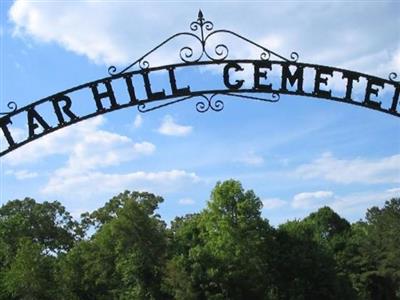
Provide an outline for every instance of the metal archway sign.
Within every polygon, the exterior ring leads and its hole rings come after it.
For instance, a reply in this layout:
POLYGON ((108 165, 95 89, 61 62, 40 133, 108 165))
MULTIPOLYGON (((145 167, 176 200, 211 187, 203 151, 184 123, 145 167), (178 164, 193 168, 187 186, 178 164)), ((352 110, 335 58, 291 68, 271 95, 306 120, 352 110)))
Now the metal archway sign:
POLYGON ((400 118, 399 98, 400 86, 396 73, 390 73, 387 79, 339 68, 298 62, 299 55, 295 52, 290 53, 290 59, 280 55, 230 30, 215 30, 212 22, 205 20, 203 14, 199 11, 197 20, 190 24, 190 31, 174 34, 124 69, 119 71, 112 65, 108 70, 108 77, 80 85, 47 97, 20 108, 13 102, 8 103, 9 112, 1 112, 0 129, 9 146, 0 152, 0 157, 30 142, 62 128, 99 115, 127 107, 136 106, 140 112, 146 112, 190 99, 197 99, 196 110, 203 113, 209 110, 220 111, 225 107, 221 97, 230 96, 269 102, 278 102, 281 95, 296 95, 330 100, 359 106, 389 114, 400 118), (176 74, 177 70, 192 67, 205 67, 212 66, 221 69, 223 85, 219 88, 192 90, 190 84, 182 87, 177 81, 176 74), (146 58, 158 49, 172 40, 183 36, 191 38, 200 46, 197 52, 192 46, 182 47, 179 52, 180 63, 151 67, 146 58), (242 59, 228 59, 230 49, 223 43, 210 45, 210 39, 219 34, 227 34, 246 42, 259 50, 259 60, 242 59), (70 94, 82 90, 88 90, 95 105, 95 110, 79 116, 74 109, 74 98, 70 94), (23 141, 15 141, 10 129, 14 118, 22 115, 27 121, 28 135, 23 141), (163 89, 156 91, 152 88, 150 74, 157 71, 168 72, 170 94, 163 89), (328 81, 333 78, 334 72, 339 74, 343 81, 345 93, 342 97, 334 96, 328 88, 328 81), (129 100, 122 103, 115 95, 113 86, 118 81, 124 84, 129 100), (366 81, 363 101, 356 101, 353 96, 354 84, 362 80, 366 81), (39 113, 38 108, 46 105, 51 108, 58 123, 53 125, 39 113), (234 79, 232 74, 239 78, 245 67, 252 69, 251 88, 246 88, 244 84, 247 79, 234 79), (279 69, 280 84, 278 88, 267 82, 271 69, 279 69), (140 100, 137 96, 133 79, 138 77, 143 82, 144 96, 140 100), (389 106, 384 108, 378 98, 382 95, 384 89, 392 91, 384 96, 389 98, 389 106), (306 82, 305 71, 311 69, 315 75, 310 82, 306 82), (305 91, 305 84, 312 85, 311 91, 305 91), (148 105, 159 101, 165 102, 148 107, 148 105))

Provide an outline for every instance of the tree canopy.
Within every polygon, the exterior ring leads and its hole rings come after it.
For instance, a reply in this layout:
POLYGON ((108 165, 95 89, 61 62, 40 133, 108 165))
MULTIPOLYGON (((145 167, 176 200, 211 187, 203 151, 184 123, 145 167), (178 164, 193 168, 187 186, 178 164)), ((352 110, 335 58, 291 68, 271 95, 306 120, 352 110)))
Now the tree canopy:
POLYGON ((382 207, 372 207, 367 210, 365 219, 351 224, 327 206, 323 207, 301 220, 290 220, 274 229, 261 214, 262 202, 253 191, 244 189, 239 181, 229 180, 216 184, 204 209, 197 213, 176 217, 168 227, 157 213, 158 206, 163 202, 163 198, 147 192, 124 192, 114 197, 99 209, 82 214, 80 220, 75 220, 58 201, 38 203, 30 198, 9 201, 0 208, 0 299, 234 299, 368 299, 373 300, 400 299, 400 198, 389 199, 382 207))

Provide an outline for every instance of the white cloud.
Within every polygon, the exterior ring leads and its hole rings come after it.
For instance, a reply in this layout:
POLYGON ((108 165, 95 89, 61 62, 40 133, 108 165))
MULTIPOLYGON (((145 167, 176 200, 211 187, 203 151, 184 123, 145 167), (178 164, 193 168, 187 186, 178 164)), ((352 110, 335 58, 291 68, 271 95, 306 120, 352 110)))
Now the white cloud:
POLYGON ((400 68, 400 46, 394 54, 393 53, 392 60, 392 65, 394 66, 395 70, 399 70, 400 68))
POLYGON ((386 190, 386 192, 391 193, 398 193, 400 197, 400 187, 398 188, 394 188, 386 190))
POLYGON ((382 206, 386 200, 396 197, 400 197, 400 188, 394 188, 381 191, 374 191, 360 192, 342 195, 339 195, 331 191, 325 191, 307 192, 296 194, 293 198, 291 204, 294 209, 299 209, 310 212, 323 206, 328 206, 341 215, 352 220, 357 216, 356 219, 360 217, 360 212, 366 212, 367 209, 373 206, 382 206))
POLYGON ((163 120, 161 125, 158 130, 158 132, 164 135, 175 136, 185 136, 191 133, 192 131, 192 127, 190 126, 180 125, 175 122, 172 116, 168 115, 166 115, 163 120))
POLYGON ((84 170, 91 170, 109 166, 113 166, 118 165, 124 162, 130 161, 140 156, 152 154, 155 150, 155 146, 148 142, 134 143, 127 137, 112 133, 103 131, 98 131, 90 136, 83 137, 83 140, 75 144, 69 157, 67 168, 63 170, 68 172, 70 174, 80 173, 84 170))
POLYGON ((122 191, 126 189, 132 190, 147 191, 155 193, 166 193, 178 190, 189 185, 200 181, 199 177, 194 173, 187 172, 183 170, 175 170, 155 172, 146 172, 140 171, 121 174, 111 174, 95 171, 85 171, 71 176, 60 169, 51 178, 41 192, 48 195, 61 195, 68 194, 69 198, 76 196, 80 199, 88 199, 98 195, 104 196, 105 193, 114 194, 122 191))
POLYGON ((139 128, 141 127, 143 123, 143 119, 141 115, 139 114, 137 115, 136 116, 133 124, 134 128, 139 128))
MULTIPOLYGON (((175 169, 155 172, 133 171, 123 173, 119 171, 110 172, 110 167, 119 166, 124 163, 153 154, 156 149, 155 145, 147 141, 137 142, 126 136, 104 130, 102 128, 106 121, 102 116, 69 127, 42 138, 12 152, 3 159, 7 165, 23 165, 43 161, 54 155, 60 155, 65 158, 59 160, 62 165, 51 172, 48 180, 40 190, 41 194, 60 197, 68 196, 68 198, 91 199, 96 196, 112 195, 125 189, 147 191, 158 193, 166 193, 178 190, 196 183, 201 179, 194 173, 175 169)), ((38 174, 26 171, 9 171, 9 175, 13 175, 21 179, 32 178, 38 174)))
POLYGON ((400 183, 400 154, 381 158, 382 159, 369 160, 360 158, 352 159, 340 159, 336 158, 330 153, 324 153, 323 155, 310 163, 299 166, 295 171, 295 176, 305 179, 321 178, 330 181, 343 184, 358 183, 368 184, 385 183, 400 183))
POLYGON ((68 165, 70 170, 75 168, 75 172, 79 172, 83 169, 90 169, 107 166, 116 165, 122 162, 138 158, 138 157, 152 154, 155 150, 155 145, 146 141, 138 143, 134 142, 128 137, 100 129, 105 124, 106 120, 104 117, 100 116, 78 124, 73 125, 45 136, 18 149, 5 156, 2 160, 5 164, 14 166, 35 163, 53 155, 69 155, 68 165))
MULTIPOLYGON (((37 5, 33 5, 28 1, 16 1, 11 8, 9 13, 10 17, 16 24, 14 33, 17 35, 25 34, 34 37, 37 41, 52 42, 56 42, 63 47, 76 53, 86 55, 92 60, 96 62, 120 62, 127 59, 123 50, 115 43, 114 38, 110 35, 112 31, 108 30, 115 21, 116 15, 111 18, 107 17, 106 11, 100 7, 103 5, 97 5, 93 2, 82 2, 80 6, 75 3, 60 2, 55 6, 43 3, 37 5), (54 15, 59 16, 54 19, 54 15)), ((118 11, 109 6, 110 16, 118 11)))
POLYGON ((255 166, 259 166, 263 164, 264 164, 264 158, 261 156, 252 151, 250 151, 241 157, 236 161, 238 161, 242 163, 255 166))
POLYGON ((135 143, 133 146, 133 150, 134 148, 135 153, 144 155, 148 155, 152 154, 155 150, 156 148, 154 144, 147 142, 143 142, 141 143, 135 143))
POLYGON ((263 206, 263 208, 269 210, 279 208, 286 205, 287 203, 287 202, 279 198, 269 198, 262 200, 263 206))
POLYGON ((38 177, 38 173, 37 172, 33 172, 26 170, 8 170, 4 173, 7 175, 14 175, 17 180, 21 180, 30 179, 38 177))
MULTIPOLYGON (((151 172, 139 171, 130 171, 123 173, 119 171, 110 172, 110 167, 120 166, 124 163, 153 154, 156 149, 155 145, 147 141, 135 142, 128 137, 101 129, 106 121, 102 116, 67 128, 44 137, 23 147, 22 151, 17 150, 5 157, 4 162, 10 165, 22 165, 47 160, 50 156, 59 155, 66 158, 59 160, 62 165, 51 172, 48 180, 40 190, 43 194, 60 197, 67 194, 69 198, 76 197, 80 199, 92 199, 95 195, 100 195, 117 193, 125 189, 140 190, 162 193, 166 193, 177 190, 199 181, 199 177, 194 173, 183 170, 171 170, 151 172)), ((36 174, 25 171, 11 173, 19 179, 33 178, 36 174)))
POLYGON ((25 130, 24 130, 20 128, 14 127, 10 127, 9 129, 12 137, 13 137, 15 141, 21 141, 25 139, 26 139, 26 134, 25 130))
MULTIPOLYGON (((214 22, 216 29, 224 28, 233 30, 246 36, 287 57, 291 51, 296 50, 301 54, 301 60, 318 63, 333 64, 345 67, 353 67, 352 62, 360 58, 359 72, 376 72, 376 63, 363 59, 363 57, 372 57, 386 48, 388 53, 379 64, 379 73, 386 76, 394 66, 387 63, 396 58, 395 52, 399 51, 397 31, 392 29, 400 27, 397 12, 399 7, 398 3, 388 1, 365 6, 361 3, 354 3, 350 6, 344 6, 340 3, 295 3, 291 2, 277 3, 255 3, 249 6, 245 2, 227 6, 225 2, 217 3, 205 2, 201 5, 206 18, 214 22), (244 17, 252 22, 236 22, 244 17), (334 27, 331 20, 335 20, 334 27)), ((187 24, 196 18, 199 3, 188 3, 163 1, 154 3, 138 2, 120 2, 116 5, 110 2, 86 1, 77 3, 63 2, 53 4, 49 2, 16 0, 9 11, 10 20, 15 24, 15 34, 33 37, 40 41, 57 43, 66 49, 85 56, 98 63, 127 65, 173 33, 188 30, 187 24)), ((179 50, 182 46, 190 44, 190 40, 183 38, 173 53, 159 48, 156 62, 163 62, 171 57, 177 59, 179 50)), ((259 57, 259 51, 246 50, 246 46, 240 46, 235 52, 232 46, 230 52, 234 57, 236 53, 254 53, 259 57)), ((150 63, 154 66, 154 58, 150 63)))
MULTIPOLYGON (((89 135, 105 122, 105 120, 102 116, 88 120, 83 123, 76 124, 48 135, 47 135, 20 148, 15 150, 1 159, 6 165, 18 165, 34 163, 50 155, 63 154, 69 153, 77 142, 86 136, 89 135)), ((13 128, 13 134, 16 133, 18 137, 23 136, 25 131, 19 128, 13 128)))
POLYGON ((395 189, 391 189, 383 191, 369 192, 355 193, 347 195, 341 196, 335 196, 334 201, 330 205, 330 207, 339 213, 344 215, 345 217, 350 215, 360 213, 358 212, 362 211, 366 212, 367 209, 373 206, 383 206, 384 202, 389 200, 395 197, 400 197, 400 189, 399 188, 395 189))
POLYGON ((334 195, 332 191, 317 191, 315 192, 305 192, 297 194, 293 197, 292 206, 293 208, 300 209, 305 209, 316 208, 321 206, 329 200, 332 199, 333 195, 334 195))
POLYGON ((180 199, 178 202, 179 204, 184 205, 191 205, 195 204, 195 201, 193 199, 189 198, 182 198, 184 199, 180 199))

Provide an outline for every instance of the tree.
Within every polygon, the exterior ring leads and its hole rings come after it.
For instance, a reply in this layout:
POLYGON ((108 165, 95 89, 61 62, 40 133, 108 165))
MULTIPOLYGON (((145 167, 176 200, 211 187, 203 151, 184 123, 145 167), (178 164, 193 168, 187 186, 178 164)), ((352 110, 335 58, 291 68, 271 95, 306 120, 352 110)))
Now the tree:
POLYGON ((54 278, 56 270, 55 265, 56 256, 71 249, 76 241, 80 239, 82 235, 79 225, 58 201, 39 203, 30 198, 10 201, 0 208, 0 299, 54 299, 52 292, 56 287, 54 278))
POLYGON ((58 294, 54 271, 55 257, 44 255, 39 244, 35 243, 26 238, 21 240, 17 252, 15 259, 10 264, 9 269, 5 272, 2 285, 4 289, 4 294, 3 295, 5 299, 24 299, 29 300, 44 299, 54 299, 58 294))
POLYGON ((361 299, 375 299, 379 300, 400 298, 400 239, 399 235, 400 229, 400 198, 395 198, 385 202, 384 208, 373 207, 368 209, 365 222, 360 221, 352 225, 352 233, 347 245, 345 252, 348 260, 345 266, 352 279, 353 285, 356 288, 361 299))
POLYGON ((169 229, 157 213, 158 206, 164 199, 151 193, 126 191, 114 197, 102 207, 90 213, 83 214, 81 223, 76 222, 58 201, 39 203, 29 198, 11 201, 0 208, 0 299, 58 299, 62 300, 143 299, 265 299, 275 300, 328 299, 391 300, 400 298, 400 198, 392 199, 381 208, 375 207, 368 209, 365 220, 350 224, 328 207, 323 207, 302 220, 289 221, 274 230, 261 215, 262 201, 251 190, 245 191, 239 181, 229 180, 217 183, 204 210, 198 213, 175 218, 169 229))
POLYGON ((192 216, 182 220, 176 220, 172 227, 174 231, 174 242, 177 246, 170 267, 174 273, 169 275, 177 299, 266 299, 273 289, 272 282, 273 267, 271 263, 275 246, 273 238, 273 230, 261 216, 262 201, 251 191, 244 191, 239 181, 229 180, 222 183, 218 183, 212 192, 206 209, 198 215, 192 216), (186 275, 190 282, 182 286, 178 280, 186 275))
POLYGON ((44 251, 56 253, 69 250, 82 235, 79 225, 66 210, 59 201, 38 203, 34 199, 26 198, 23 200, 14 200, 8 202, 0 208, 0 238, 8 247, 11 255, 14 256, 17 250, 20 240, 24 238, 31 239, 33 242, 43 246, 44 251))
POLYGON ((340 296, 341 292, 337 284, 338 283, 335 268, 335 262, 331 254, 324 245, 319 244, 315 239, 315 231, 308 222, 300 221, 289 221, 279 227, 277 234, 277 241, 279 245, 279 254, 275 262, 277 269, 277 273, 278 299, 347 299, 340 296))
POLYGON ((113 198, 102 208, 90 214, 86 214, 86 224, 95 224, 98 228, 97 232, 87 241, 81 242, 63 258, 62 269, 66 290, 72 291, 71 299, 161 299, 161 280, 163 269, 166 246, 165 225, 154 212, 163 199, 152 194, 126 191, 113 198))
POLYGON ((345 264, 348 258, 344 253, 350 236, 351 226, 346 220, 342 218, 329 207, 322 207, 317 211, 312 213, 307 217, 302 220, 289 221, 278 228, 277 238, 279 245, 279 255, 277 261, 279 279, 278 282, 280 298, 285 299, 318 299, 322 298, 331 299, 354 299, 357 295, 349 277, 345 264))
POLYGON ((346 220, 342 218, 329 207, 322 207, 316 212, 312 213, 302 221, 312 227, 314 234, 314 239, 322 243, 326 242, 330 243, 334 242, 335 238, 339 237, 345 233, 350 230, 350 223, 346 220))
POLYGON ((204 243, 200 235, 203 229, 199 221, 202 214, 190 214, 183 217, 177 217, 171 223, 171 227, 168 231, 168 236, 169 240, 168 247, 168 259, 165 272, 166 272, 163 283, 163 289, 174 299, 204 299, 205 296, 201 288, 205 281, 205 272, 201 265, 206 265, 206 261, 201 261, 201 257, 197 254, 201 252, 202 247, 204 247, 204 243))

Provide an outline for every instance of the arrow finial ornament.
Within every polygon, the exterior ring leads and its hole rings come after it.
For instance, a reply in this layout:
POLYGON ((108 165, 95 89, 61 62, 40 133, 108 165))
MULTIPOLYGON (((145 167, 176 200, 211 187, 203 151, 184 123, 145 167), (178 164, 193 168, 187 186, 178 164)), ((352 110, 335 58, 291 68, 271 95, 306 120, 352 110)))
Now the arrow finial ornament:
POLYGON ((198 18, 199 22, 200 20, 204 21, 204 19, 203 14, 201 10, 199 10, 198 14, 198 18))

